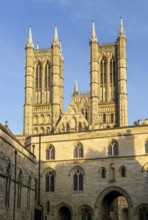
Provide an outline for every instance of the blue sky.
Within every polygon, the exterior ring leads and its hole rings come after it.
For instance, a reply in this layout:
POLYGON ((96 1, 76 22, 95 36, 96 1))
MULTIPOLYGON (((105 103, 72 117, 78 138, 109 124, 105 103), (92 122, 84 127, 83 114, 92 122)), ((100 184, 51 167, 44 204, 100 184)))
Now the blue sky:
POLYGON ((65 98, 64 102, 66 108, 70 102, 73 90, 75 77, 77 78, 80 91, 89 91, 89 40, 92 20, 95 21, 97 36, 100 44, 107 42, 115 42, 119 28, 120 16, 123 17, 125 31, 127 38, 127 72, 128 88, 129 124, 132 125, 135 120, 148 118, 148 70, 147 66, 148 60, 148 1, 146 0, 57 0, 1 0, 0 13, 0 98, 1 102, 0 109, 0 121, 3 125, 8 119, 10 129, 16 134, 21 134, 23 129, 23 112, 24 96, 25 62, 25 45, 27 38, 29 24, 32 28, 34 45, 39 41, 39 48, 50 48, 53 37, 54 25, 58 25, 58 31, 62 46, 65 61, 64 64, 64 90, 65 98))

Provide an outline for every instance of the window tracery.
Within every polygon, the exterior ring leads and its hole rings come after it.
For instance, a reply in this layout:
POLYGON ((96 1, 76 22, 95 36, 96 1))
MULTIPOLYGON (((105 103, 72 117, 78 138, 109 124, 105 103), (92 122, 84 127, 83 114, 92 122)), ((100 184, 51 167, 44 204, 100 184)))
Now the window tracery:
POLYGON ((78 168, 77 168, 74 173, 73 178, 73 187, 74 191, 83 191, 83 175, 82 171, 78 168))
POLYGON ((108 148, 108 156, 115 156, 119 154, 118 145, 117 141, 113 140, 112 141, 109 145, 108 148))
POLYGON ((80 143, 79 143, 75 146, 74 151, 74 158, 82 158, 83 156, 83 145, 80 143))
POLYGON ((55 158, 55 149, 53 145, 49 145, 51 146, 46 150, 46 160, 51 160, 49 159, 54 160, 55 158))
POLYGON ((46 173, 45 178, 45 191, 48 192, 54 192, 55 188, 55 174, 53 170, 50 170, 46 173))

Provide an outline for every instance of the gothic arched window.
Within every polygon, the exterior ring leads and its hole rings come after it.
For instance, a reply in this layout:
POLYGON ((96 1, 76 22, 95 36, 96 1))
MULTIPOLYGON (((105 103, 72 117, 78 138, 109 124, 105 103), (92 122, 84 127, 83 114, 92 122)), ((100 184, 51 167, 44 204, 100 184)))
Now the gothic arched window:
POLYGON ((31 182, 32 180, 30 175, 29 177, 28 184, 27 197, 27 209, 30 210, 31 200, 30 202, 31 196, 31 182))
POLYGON ((74 158, 82 158, 83 156, 83 145, 80 143, 79 143, 75 146, 74 151, 74 158))
POLYGON ((47 127, 46 132, 48 135, 50 132, 50 127, 47 127))
POLYGON ((81 216, 81 220, 91 220, 92 219, 91 216, 91 212, 90 214, 89 210, 85 210, 85 212, 83 212, 81 216))
POLYGON ((45 89, 49 89, 50 87, 50 65, 48 61, 45 66, 45 89))
POLYGON ((79 122, 78 127, 78 131, 82 131, 82 126, 81 122, 79 122))
POLYGON ((111 123, 115 122, 114 121, 114 116, 112 112, 111 117, 111 123))
POLYGON ((33 130, 33 134, 38 134, 38 128, 36 126, 33 130))
POLYGON ((145 153, 148 153, 148 138, 145 143, 145 153))
POLYGON ((6 173, 6 189, 5 200, 5 204, 8 208, 9 207, 10 199, 10 194, 11 180, 11 166, 10 162, 9 162, 6 173))
POLYGON ((79 212, 80 218, 78 219, 83 220, 92 220, 92 211, 90 207, 86 205, 84 205, 79 208, 79 212))
POLYGON ((70 131, 70 126, 68 122, 66 125, 66 132, 69 133, 70 131))
POLYGON ((115 83, 115 60, 113 57, 110 61, 110 82, 111 84, 115 83))
POLYGON ((42 86, 42 67, 40 62, 39 61, 36 67, 36 88, 37 90, 41 90, 42 86))
POLYGON ((46 160, 55 159, 55 149, 53 145, 51 145, 46 151, 46 160))
POLYGON ((106 123, 106 114, 104 112, 103 117, 103 123, 106 123))
POLYGON ((55 174, 53 170, 51 170, 47 172, 45 176, 45 191, 48 192, 54 192, 55 188, 55 174))
POLYGON ((121 177, 126 177, 126 169, 123 165, 121 168, 121 177))
POLYGON ((142 206, 144 207, 140 207, 139 210, 139 220, 147 220, 148 218, 148 207, 146 206, 142 206))
POLYGON ((73 187, 74 191, 83 191, 83 176, 84 174, 80 168, 77 168, 74 173, 73 178, 73 187))
POLYGON ((101 178, 106 178, 106 169, 103 167, 102 166, 101 173, 101 178))
POLYGON ((100 72, 100 83, 102 84, 106 84, 107 80, 107 62, 105 58, 104 57, 101 61, 100 72))
POLYGON ((108 149, 108 155, 110 156, 114 156, 118 155, 119 151, 118 153, 118 143, 114 140, 109 144, 108 149))
POLYGON ((38 115, 35 115, 34 118, 34 124, 38 124, 38 115))
POLYGON ((23 179, 23 176, 22 171, 20 171, 18 183, 18 192, 17 203, 17 207, 20 208, 21 208, 22 195, 22 191, 23 181, 22 183, 23 179))
POLYGON ((43 134, 44 134, 44 128, 42 126, 40 129, 40 133, 43 134))

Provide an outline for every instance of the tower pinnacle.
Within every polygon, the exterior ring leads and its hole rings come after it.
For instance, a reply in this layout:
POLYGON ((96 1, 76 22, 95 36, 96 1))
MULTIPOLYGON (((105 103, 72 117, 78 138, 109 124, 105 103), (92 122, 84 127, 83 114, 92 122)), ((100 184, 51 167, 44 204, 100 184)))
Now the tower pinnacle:
POLYGON ((92 25, 91 37, 90 40, 93 41, 97 41, 97 39, 96 34, 94 21, 93 20, 92 25))
POLYGON ((64 62, 64 58, 62 50, 61 41, 59 41, 60 45, 60 53, 63 60, 64 62))
POLYGON ((32 38, 32 30, 30 25, 29 29, 29 33, 27 42, 26 47, 30 47, 34 48, 34 46, 32 38))
POLYGON ((36 50, 39 50, 39 43, 37 42, 36 46, 36 50))
POLYGON ((120 27, 118 35, 119 37, 124 36, 125 37, 124 27, 123 24, 123 20, 121 16, 120 18, 120 27))
POLYGON ((75 78, 74 90, 73 95, 78 95, 79 93, 77 80, 75 78))
POLYGON ((58 33, 57 26, 55 26, 54 33, 53 44, 59 44, 60 42, 59 43, 58 33))

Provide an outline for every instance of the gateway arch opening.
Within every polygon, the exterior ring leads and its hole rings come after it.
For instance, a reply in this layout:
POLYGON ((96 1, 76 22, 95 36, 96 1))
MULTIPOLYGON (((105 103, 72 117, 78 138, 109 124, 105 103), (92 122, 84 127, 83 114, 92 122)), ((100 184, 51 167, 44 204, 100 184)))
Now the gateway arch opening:
POLYGON ((107 194, 102 201, 101 208, 101 212, 102 220, 129 220, 128 215, 128 203, 125 197, 120 193, 116 191, 112 191, 107 194))
POLYGON ((59 213, 59 220, 71 220, 71 211, 69 210, 70 209, 65 206, 64 206, 60 208, 59 213))

